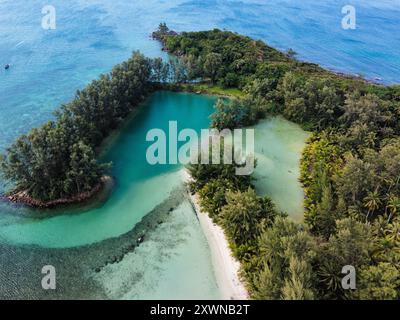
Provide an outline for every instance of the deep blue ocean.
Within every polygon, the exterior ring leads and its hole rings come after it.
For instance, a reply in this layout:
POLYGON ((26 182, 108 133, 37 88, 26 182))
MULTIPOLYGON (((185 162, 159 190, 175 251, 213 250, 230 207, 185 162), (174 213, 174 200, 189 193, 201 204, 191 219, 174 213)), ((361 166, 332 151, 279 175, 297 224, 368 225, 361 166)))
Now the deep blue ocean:
POLYGON ((284 50, 291 48, 297 52, 300 59, 315 62, 338 71, 363 75, 368 78, 381 78, 384 83, 400 83, 400 0, 240 0, 204 0, 200 1, 184 0, 67 0, 0 0, 0 151, 18 135, 47 120, 58 105, 71 99, 75 91, 103 72, 107 72, 115 64, 127 58, 133 50, 137 49, 150 56, 161 56, 159 45, 148 37, 162 20, 177 31, 210 29, 215 27, 228 29, 263 40, 271 45, 284 50), (357 30, 345 30, 341 28, 342 7, 349 4, 356 8, 357 20, 357 30), (56 8, 56 30, 45 30, 41 28, 42 8, 49 3, 56 8), (9 63, 12 67, 7 71, 2 67, 9 63))
MULTIPOLYGON (((76 91, 103 73, 110 71, 112 66, 128 58, 133 50, 139 50, 149 57, 165 56, 158 43, 149 37, 162 21, 176 31, 206 30, 213 28, 227 29, 262 40, 279 49, 286 50, 291 48, 297 52, 299 59, 316 63, 336 71, 359 75, 386 84, 400 84, 400 0, 205 0, 199 1, 181 0, 0 0, 0 153, 18 136, 51 119, 54 110, 61 104, 69 101, 76 91), (356 30, 342 29, 342 8, 345 4, 356 7, 356 30), (56 30, 42 29, 42 8, 50 4, 56 9, 56 30), (8 70, 3 69, 6 64, 11 65, 8 70)), ((140 126, 133 124, 121 136, 114 147, 116 170, 119 174, 117 189, 104 207, 88 209, 79 215, 67 214, 52 218, 21 217, 18 210, 6 203, 0 204, 0 298, 54 298, 37 289, 41 275, 39 267, 49 263, 54 264, 62 275, 61 286, 56 298, 204 298, 213 299, 222 297, 214 277, 208 246, 190 206, 180 193, 164 195, 178 179, 159 175, 134 186, 126 170, 142 173, 140 167, 129 168, 130 150, 139 150, 132 144, 138 140, 136 132, 140 126), (128 254, 125 248, 144 227, 150 230, 143 245, 128 254), (120 263, 109 263, 116 255, 124 257, 120 263), (15 240, 16 245, 3 244, 2 238, 15 240), (138 222, 151 209, 150 219, 138 222), (167 218, 162 215, 163 211, 171 212, 173 205, 175 209, 167 218), (165 218, 164 224, 155 220, 165 218), (138 210, 144 214, 137 217, 138 210)), ((171 95, 163 93, 149 100, 147 111, 140 116, 142 127, 151 113, 157 126, 165 124, 173 111, 190 126, 196 125, 205 127, 212 104, 211 98, 189 95, 171 95), (192 105, 191 109, 180 110, 181 104, 192 105)), ((289 172, 284 165, 281 172, 289 172)), ((3 187, 0 179, 0 194, 3 187)))

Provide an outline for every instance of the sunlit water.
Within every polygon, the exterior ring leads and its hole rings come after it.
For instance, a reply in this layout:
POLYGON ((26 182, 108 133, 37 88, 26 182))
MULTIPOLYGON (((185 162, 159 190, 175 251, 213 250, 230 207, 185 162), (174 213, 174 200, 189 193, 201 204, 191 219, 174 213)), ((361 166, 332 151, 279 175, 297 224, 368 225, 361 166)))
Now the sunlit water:
MULTIPOLYGON (((189 1, 183 0, 109 1, 91 0, 51 1, 57 11, 57 30, 46 31, 41 28, 41 10, 47 1, 0 0, 0 152, 20 134, 51 119, 53 110, 73 97, 74 91, 129 56, 132 50, 138 49, 149 56, 164 56, 158 43, 148 37, 162 20, 178 31, 207 29, 215 27, 225 28, 267 41, 271 45, 284 49, 292 48, 299 53, 299 58, 319 63, 324 66, 345 72, 363 74, 369 78, 380 77, 387 83, 399 82, 400 65, 399 48, 400 6, 398 1, 352 1, 357 9, 357 30, 341 29, 341 9, 348 1, 287 0, 275 1, 189 1), (12 66, 6 72, 2 66, 7 63, 12 66)), ((146 145, 144 141, 146 130, 156 127, 167 128, 168 120, 179 120, 179 126, 198 129, 207 127, 213 98, 160 92, 149 99, 142 110, 113 142, 104 158, 114 161, 115 189, 105 203, 79 210, 69 210, 48 218, 22 217, 30 211, 0 203, 0 297, 141 298, 216 298, 220 296, 214 277, 206 242, 188 202, 175 191, 183 185, 179 166, 151 167, 144 161, 146 145), (46 264, 55 264, 60 275, 60 287, 53 295, 36 288, 40 281, 40 267, 46 264), (136 247, 136 237, 145 232, 147 236, 144 243, 136 247)), ((302 191, 298 183, 298 161, 306 134, 297 127, 281 119, 271 119, 258 124, 256 134, 256 147, 259 166, 256 172, 258 193, 270 195, 281 209, 297 219, 301 218, 302 191)))

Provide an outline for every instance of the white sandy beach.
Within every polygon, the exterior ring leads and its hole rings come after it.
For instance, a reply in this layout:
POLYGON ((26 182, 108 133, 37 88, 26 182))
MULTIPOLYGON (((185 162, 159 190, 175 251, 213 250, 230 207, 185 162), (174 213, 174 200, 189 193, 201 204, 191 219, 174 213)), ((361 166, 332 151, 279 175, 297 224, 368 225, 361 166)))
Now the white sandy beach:
MULTIPOLYGON (((212 261, 217 283, 222 293, 222 299, 227 300, 245 300, 249 299, 248 293, 239 277, 240 264, 233 256, 223 230, 221 227, 213 223, 213 222, 207 213, 201 211, 198 196, 196 195, 190 195, 190 199, 194 207, 204 233, 211 250, 212 261)), ((191 179, 189 174, 185 169, 184 172, 185 181, 189 181, 191 179)))

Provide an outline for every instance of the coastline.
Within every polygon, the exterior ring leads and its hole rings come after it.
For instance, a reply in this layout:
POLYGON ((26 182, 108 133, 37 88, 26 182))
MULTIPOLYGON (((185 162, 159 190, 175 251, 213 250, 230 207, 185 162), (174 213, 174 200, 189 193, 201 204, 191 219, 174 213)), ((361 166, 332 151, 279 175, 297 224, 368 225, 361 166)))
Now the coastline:
MULTIPOLYGON (((221 291, 223 300, 249 300, 249 295, 244 284, 239 278, 240 264, 233 256, 224 232, 221 227, 213 223, 209 215, 201 210, 199 202, 198 195, 191 195, 189 191, 188 193, 190 201, 195 211, 204 234, 210 247, 212 262, 216 279, 218 286, 221 291)), ((186 182, 190 181, 191 178, 187 170, 183 170, 184 180, 186 182)))
POLYGON ((45 209, 50 209, 55 208, 66 205, 72 205, 88 201, 97 195, 101 191, 109 185, 111 185, 113 181, 112 177, 108 176, 103 176, 100 181, 92 190, 78 194, 70 198, 57 199, 55 200, 46 202, 35 199, 29 196, 26 192, 26 190, 18 191, 13 192, 3 197, 7 201, 18 204, 24 205, 32 208, 45 209))
POLYGON ((223 98, 227 98, 229 99, 234 98, 238 99, 243 98, 245 94, 239 89, 235 88, 225 89, 216 85, 212 85, 207 82, 203 82, 199 83, 189 83, 177 85, 169 89, 178 92, 183 92, 195 94, 200 95, 205 95, 223 98))

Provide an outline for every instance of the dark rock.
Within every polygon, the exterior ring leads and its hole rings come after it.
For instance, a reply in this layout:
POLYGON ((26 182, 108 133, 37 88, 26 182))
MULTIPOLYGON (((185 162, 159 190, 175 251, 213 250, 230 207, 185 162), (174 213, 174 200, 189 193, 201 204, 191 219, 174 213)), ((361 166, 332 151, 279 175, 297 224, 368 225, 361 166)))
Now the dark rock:
POLYGON ((143 243, 144 239, 144 235, 142 236, 140 236, 137 240, 137 242, 140 243, 138 244, 143 243))

